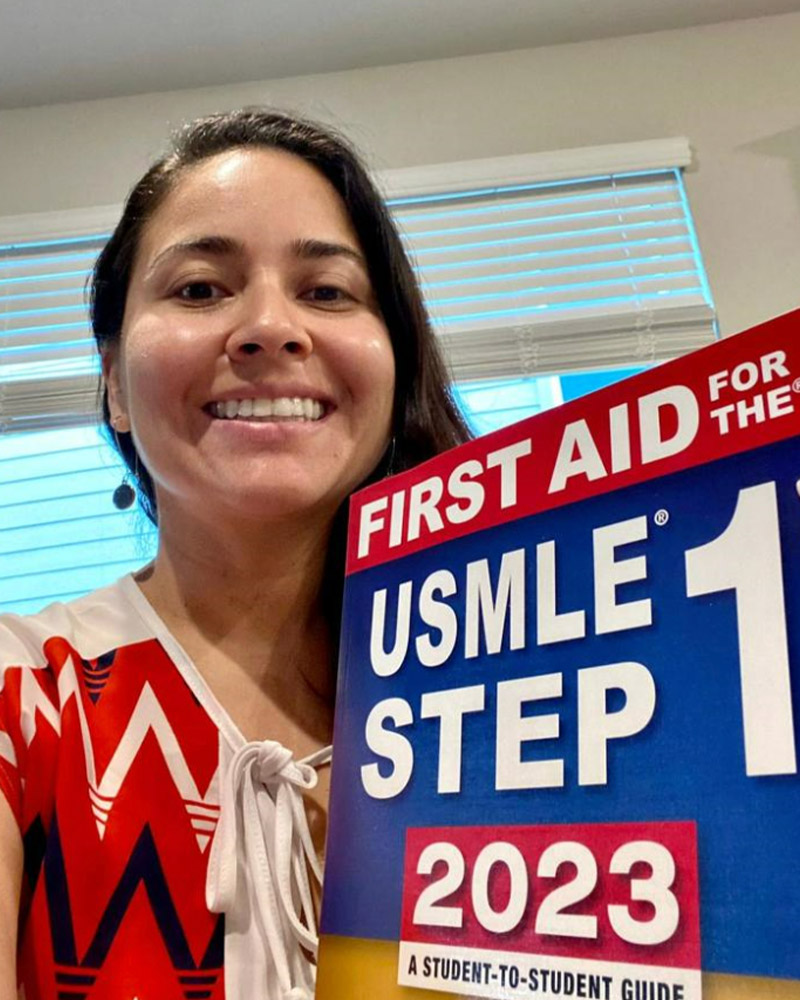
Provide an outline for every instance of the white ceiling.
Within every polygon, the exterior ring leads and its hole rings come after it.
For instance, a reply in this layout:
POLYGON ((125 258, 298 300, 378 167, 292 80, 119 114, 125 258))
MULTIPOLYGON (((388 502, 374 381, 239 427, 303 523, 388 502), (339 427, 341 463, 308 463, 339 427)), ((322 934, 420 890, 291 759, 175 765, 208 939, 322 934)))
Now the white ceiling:
POLYGON ((800 11, 800 0, 0 0, 0 109, 257 80, 571 42, 800 11))

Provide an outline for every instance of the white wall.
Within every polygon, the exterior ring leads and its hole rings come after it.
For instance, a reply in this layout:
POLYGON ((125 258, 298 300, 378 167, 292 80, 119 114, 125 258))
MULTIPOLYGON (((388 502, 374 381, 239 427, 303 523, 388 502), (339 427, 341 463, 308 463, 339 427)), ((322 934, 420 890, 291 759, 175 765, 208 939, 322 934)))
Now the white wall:
POLYGON ((249 103, 268 103, 301 111, 344 128, 378 168, 385 168, 687 134, 696 155, 686 181, 724 335, 798 306, 800 295, 800 13, 776 17, 618 39, 215 88, 0 112, 0 216, 120 202, 132 181, 160 151, 169 129, 196 115, 249 103))

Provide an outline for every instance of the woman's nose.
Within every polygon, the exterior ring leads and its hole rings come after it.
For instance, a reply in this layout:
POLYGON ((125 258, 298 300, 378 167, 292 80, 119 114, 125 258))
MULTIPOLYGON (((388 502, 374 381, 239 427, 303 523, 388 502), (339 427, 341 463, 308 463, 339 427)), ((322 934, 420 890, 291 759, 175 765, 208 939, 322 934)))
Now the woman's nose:
POLYGON ((302 357, 311 354, 313 347, 312 340, 293 308, 293 304, 280 289, 270 288, 249 296, 250 301, 245 301, 241 320, 230 334, 226 344, 226 350, 231 360, 240 361, 258 354, 277 355, 285 354, 302 357))

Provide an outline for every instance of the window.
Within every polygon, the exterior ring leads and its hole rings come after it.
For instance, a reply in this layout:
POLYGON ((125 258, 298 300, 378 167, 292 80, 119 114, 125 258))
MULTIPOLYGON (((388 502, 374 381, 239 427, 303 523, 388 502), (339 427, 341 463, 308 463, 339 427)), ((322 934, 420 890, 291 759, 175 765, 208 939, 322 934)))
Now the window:
POLYGON ((113 450, 105 443, 95 423, 91 425, 0 434, 0 561, 4 569, 0 578, 0 609, 21 614, 33 612, 54 600, 67 600, 110 582, 131 569, 147 562, 155 551, 155 532, 136 510, 120 511, 112 505, 111 494, 122 478, 122 466, 113 450))
POLYGON ((390 204, 405 235, 456 382, 650 364, 694 350, 715 338, 715 317, 680 172, 691 156, 685 139, 481 161, 394 173, 386 184, 390 204))
POLYGON ((642 367, 602 369, 585 372, 575 372, 563 375, 531 376, 516 379, 478 380, 470 382, 454 383, 454 395, 474 434, 481 435, 522 420, 552 407, 587 394, 602 387, 640 372, 642 367))
POLYGON ((653 364, 703 346, 716 336, 715 315, 680 172, 691 160, 687 140, 677 139, 480 161, 393 172, 384 185, 413 257, 454 376, 457 397, 475 431, 480 434, 530 415, 653 364))
MULTIPOLYGON (((715 317, 679 170, 690 158, 688 142, 678 139, 397 171, 379 178, 411 253, 454 378, 456 396, 476 432, 482 433, 522 418, 646 366, 701 346, 715 337, 715 317)), ((0 584, 0 607, 24 613, 93 588, 148 560, 155 549, 155 534, 135 512, 117 512, 110 495, 122 476, 121 466, 95 426, 98 368, 85 315, 84 288, 88 271, 118 212, 114 209, 0 220, 0 556, 4 570, 0 584)))
POLYGON ((118 213, 114 209, 88 213, 65 213, 38 217, 0 220, 0 567, 0 609, 21 614, 33 612, 54 600, 66 600, 116 579, 128 570, 149 561, 155 549, 155 532, 135 510, 119 511, 112 505, 111 494, 122 478, 123 466, 97 426, 99 366, 86 316, 84 283, 118 213))

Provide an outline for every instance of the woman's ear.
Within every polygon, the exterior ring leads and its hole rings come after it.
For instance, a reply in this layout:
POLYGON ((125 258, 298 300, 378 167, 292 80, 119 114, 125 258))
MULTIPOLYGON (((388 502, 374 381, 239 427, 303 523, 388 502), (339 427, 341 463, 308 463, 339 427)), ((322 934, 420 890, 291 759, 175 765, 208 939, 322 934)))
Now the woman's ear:
POLYGON ((114 431, 121 433, 129 433, 131 428, 120 377, 120 368, 117 350, 108 350, 102 354, 102 372, 107 394, 111 425, 114 431))

